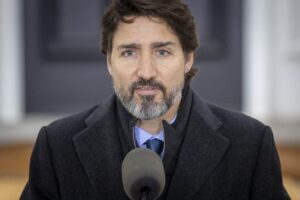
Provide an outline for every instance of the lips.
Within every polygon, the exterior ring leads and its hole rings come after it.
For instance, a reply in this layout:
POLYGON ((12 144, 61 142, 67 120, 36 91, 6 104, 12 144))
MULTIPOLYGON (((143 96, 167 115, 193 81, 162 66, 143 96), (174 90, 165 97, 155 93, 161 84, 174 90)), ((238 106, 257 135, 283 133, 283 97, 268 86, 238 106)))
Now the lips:
POLYGON ((166 89, 162 82, 152 79, 147 80, 142 78, 141 78, 136 81, 132 83, 129 89, 129 90, 131 93, 131 95, 134 95, 134 93, 144 96, 147 95, 155 95, 161 92, 164 96, 166 92, 166 89))
POLYGON ((155 95, 157 94, 161 91, 160 88, 151 86, 138 86, 137 88, 136 86, 135 92, 140 95, 155 95))

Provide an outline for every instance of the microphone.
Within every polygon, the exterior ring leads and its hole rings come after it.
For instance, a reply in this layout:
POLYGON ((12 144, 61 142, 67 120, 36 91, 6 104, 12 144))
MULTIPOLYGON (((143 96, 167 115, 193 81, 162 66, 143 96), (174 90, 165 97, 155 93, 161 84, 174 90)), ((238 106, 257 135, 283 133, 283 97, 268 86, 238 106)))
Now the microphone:
POLYGON ((123 187, 128 197, 132 200, 141 200, 139 199, 156 200, 161 194, 165 186, 165 174, 163 164, 161 158, 154 152, 152 150, 140 148, 136 148, 129 152, 125 157, 122 164, 122 175, 123 187))

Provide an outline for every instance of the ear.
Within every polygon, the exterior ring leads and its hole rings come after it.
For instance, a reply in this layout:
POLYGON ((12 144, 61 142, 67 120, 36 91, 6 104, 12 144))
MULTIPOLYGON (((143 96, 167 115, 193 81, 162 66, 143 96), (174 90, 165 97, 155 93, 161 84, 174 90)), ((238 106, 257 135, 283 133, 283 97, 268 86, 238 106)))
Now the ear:
POLYGON ((112 74, 112 69, 110 60, 110 56, 111 55, 107 54, 106 59, 108 71, 111 76, 112 74))
POLYGON ((194 50, 193 52, 186 54, 186 58, 185 69, 185 73, 189 72, 192 66, 193 66, 194 60, 194 50))

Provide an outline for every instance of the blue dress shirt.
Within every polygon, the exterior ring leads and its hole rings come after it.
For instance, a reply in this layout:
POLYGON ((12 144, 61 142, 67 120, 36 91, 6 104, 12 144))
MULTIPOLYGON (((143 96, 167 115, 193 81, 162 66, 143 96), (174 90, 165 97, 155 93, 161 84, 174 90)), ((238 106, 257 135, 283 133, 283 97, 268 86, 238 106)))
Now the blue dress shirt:
MULTIPOLYGON (((134 129, 134 133, 136 145, 141 148, 147 148, 145 143, 147 140, 156 138, 164 142, 165 140, 164 134, 164 130, 163 129, 158 132, 157 134, 153 135, 141 128, 137 126, 135 126, 134 129)), ((176 119, 177 115, 175 115, 173 119, 170 122, 170 124, 174 123, 176 119)), ((165 145, 164 144, 163 150, 160 156, 162 157, 164 154, 165 149, 165 145)))

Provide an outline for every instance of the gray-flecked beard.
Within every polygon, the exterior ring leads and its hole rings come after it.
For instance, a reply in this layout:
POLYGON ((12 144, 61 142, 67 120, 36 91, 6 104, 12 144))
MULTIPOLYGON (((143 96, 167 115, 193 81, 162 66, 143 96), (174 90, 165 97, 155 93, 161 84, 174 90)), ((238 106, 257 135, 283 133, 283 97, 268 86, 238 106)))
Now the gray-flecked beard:
POLYGON ((133 83, 129 88, 129 94, 126 95, 125 89, 122 87, 117 87, 115 83, 113 84, 115 92, 122 104, 128 111, 130 113, 137 118, 143 120, 149 120, 157 118, 163 116, 170 108, 175 103, 178 98, 181 98, 181 95, 184 83, 177 85, 170 89, 168 93, 166 91, 166 87, 162 83, 155 81, 151 79, 149 80, 144 80, 142 79, 133 83), (140 86, 149 86, 158 88, 162 91, 163 95, 163 99, 159 102, 155 102, 155 95, 139 95, 139 100, 137 101, 134 97, 134 93, 135 89, 140 86))

